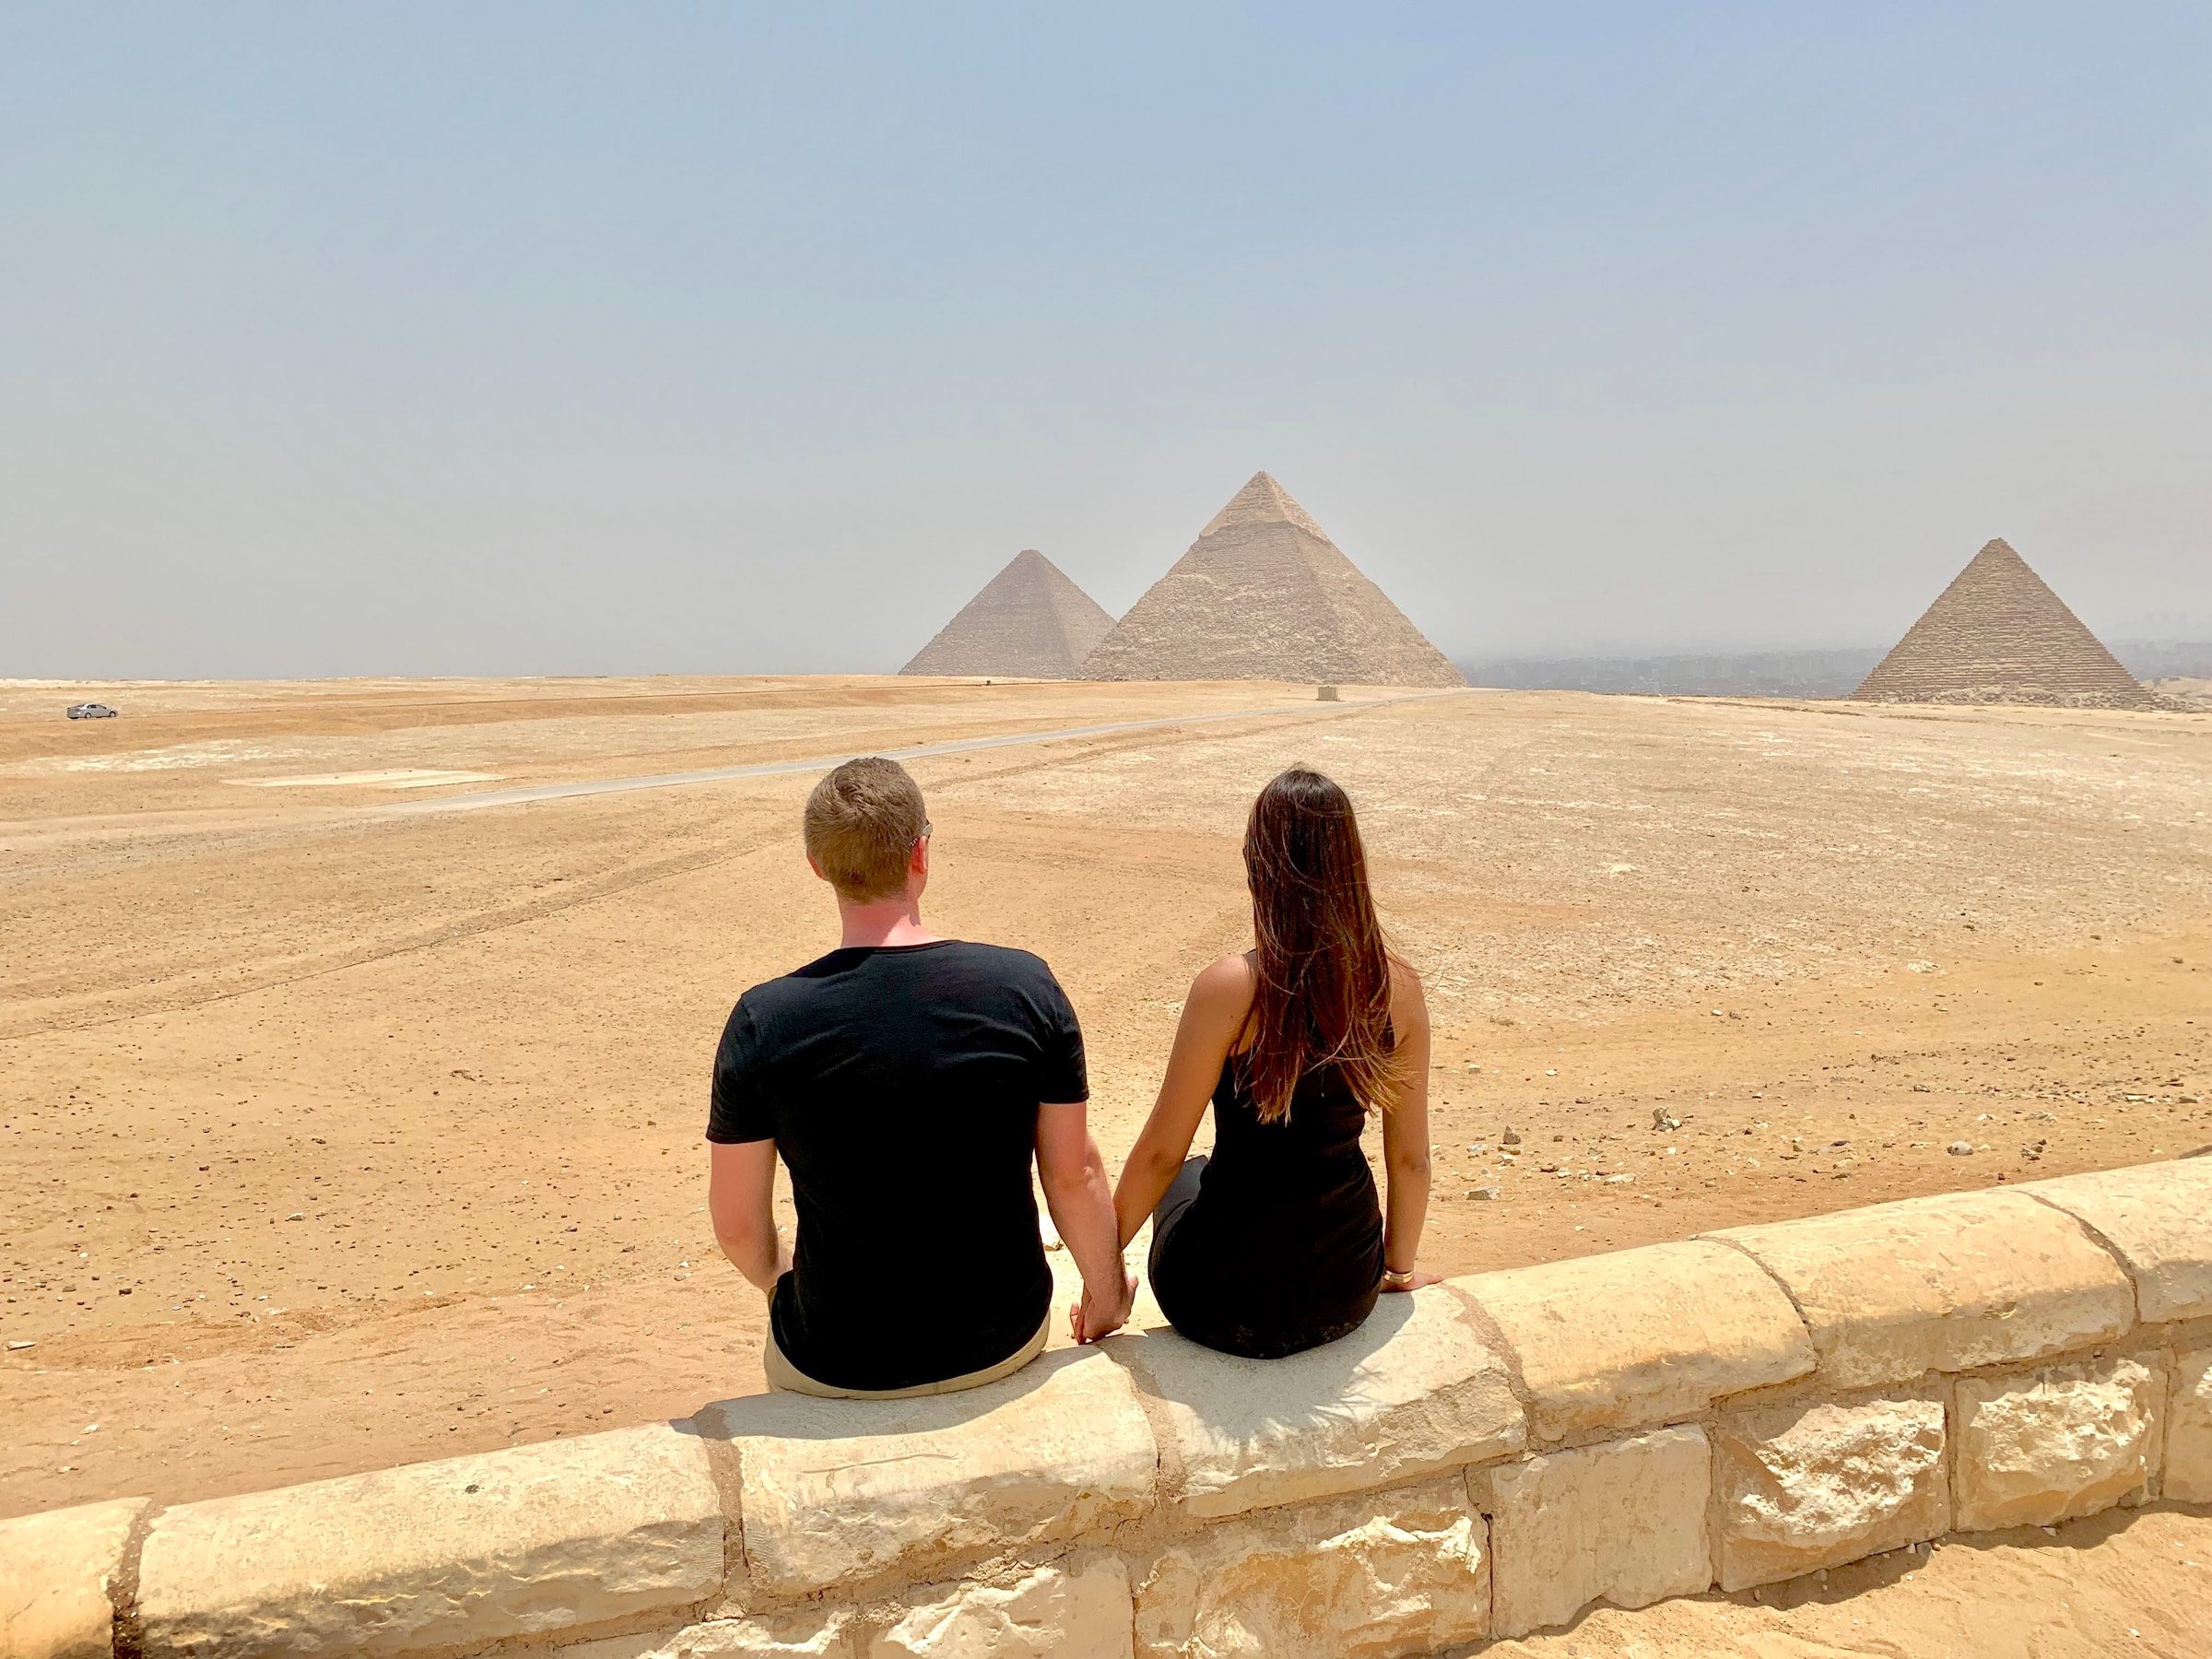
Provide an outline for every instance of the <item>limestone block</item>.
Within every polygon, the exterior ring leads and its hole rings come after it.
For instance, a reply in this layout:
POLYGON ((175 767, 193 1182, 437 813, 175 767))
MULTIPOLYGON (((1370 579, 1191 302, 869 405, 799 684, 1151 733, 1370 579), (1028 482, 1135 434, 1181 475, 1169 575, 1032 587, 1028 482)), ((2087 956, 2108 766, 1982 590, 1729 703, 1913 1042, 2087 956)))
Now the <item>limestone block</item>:
POLYGON ((1049 1354, 1006 1381, 960 1394, 900 1401, 831 1401, 788 1394, 759 1396, 712 1406, 696 1419, 704 1434, 735 1441, 742 1465, 745 1555, 756 1596, 798 1596, 895 1572, 914 1579, 959 1559, 1075 1538, 1147 1513, 1155 1496, 1157 1449, 1131 1377, 1104 1352, 1094 1348, 1049 1354))
POLYGON ((559 1659, 860 1659, 857 1632, 851 1609, 809 1607, 780 1615, 714 1619, 685 1627, 672 1636, 663 1633, 630 1634, 565 1645, 555 1650, 559 1659))
POLYGON ((143 1550, 139 1600, 147 1652, 202 1655, 298 1653, 377 1655, 559 1631, 701 1601, 720 1591, 724 1579, 725 1526, 701 1441, 667 1425, 652 1425, 172 1508, 155 1518, 143 1550))
POLYGON ((1223 1523, 1166 1548, 1153 1562, 1136 1592, 1136 1653, 1146 1659, 1383 1659, 1390 1655, 1430 1653, 1485 1638, 1490 1626, 1487 1528, 1468 1504, 1464 1481, 1449 1477, 1382 1494, 1334 1500, 1223 1523))
POLYGON ((1182 1475, 1177 1500, 1186 1514, 1207 1519, 1388 1485, 1511 1453, 1526 1441, 1524 1414, 1511 1391, 1503 1360, 1479 1335, 1454 1298, 1440 1288, 1412 1295, 1386 1296, 1360 1330, 1315 1350, 1277 1360, 1253 1361, 1216 1354, 1165 1330, 1114 1339, 1111 1347, 1138 1372, 1182 1475))
POLYGON ((0 1523, 0 1659, 105 1659, 112 1653, 113 1607, 109 1593, 122 1569, 124 1552, 132 1528, 148 1504, 144 1499, 125 1500, 31 1514, 0 1523))
POLYGON ((2038 1195, 2086 1222, 2118 1252, 2136 1282, 2142 1321, 2161 1322, 2212 1316, 2212 1158, 2195 1158, 2037 1182, 2018 1190, 2038 1195))
POLYGON ((2167 1432, 2162 1496, 2183 1502, 2212 1503, 2212 1347, 2183 1354, 2176 1368, 2171 1419, 2167 1432))
POLYGON ((910 1606, 901 1618, 866 1644, 865 1659, 1132 1659, 1132 1601, 1126 1569, 1119 1559, 1100 1557, 1075 1571, 1053 1566, 1040 1567, 1008 1587, 984 1583, 951 1583, 913 1593, 931 1598, 910 1606))
POLYGON ((2145 1494, 2154 1472, 2166 1374, 2137 1359, 2125 1358, 2049 1366, 2020 1374, 1961 1380, 1957 1386, 1957 1526, 1965 1532, 2043 1524, 2095 1513, 2145 1494))
POLYGON ((1540 1441, 1602 1430, 1653 1426, 1696 1414, 1721 1396, 1806 1375, 1816 1365, 1811 1341, 1794 1308, 1771 1278, 1739 1250, 1707 1241, 1660 1245, 1456 1279, 1452 1287, 1472 1297, 1496 1323, 1517 1359, 1532 1403, 1532 1430, 1540 1441))
POLYGON ((1712 1581, 1707 1511, 1711 1487, 1709 1442, 1701 1429, 1681 1426, 1574 1450, 1536 1455, 1491 1472, 1494 1621, 1498 1636, 1512 1637, 1567 1623, 1584 1606, 1601 1599, 1625 1608, 1641 1607, 1668 1596, 1703 1592, 1712 1581))
POLYGON ((1724 1417, 1711 1430, 1716 1453, 1719 1582, 1729 1592, 1785 1579, 1939 1536, 1950 1529, 1945 1407, 1933 1394, 1853 1403, 1820 1402, 1724 1417))
POLYGON ((1784 1223, 1735 1229, 1716 1236, 1739 1242, 1781 1279, 1806 1319, 1825 1382, 1840 1389, 1864 1388, 1912 1379, 1931 1371, 1953 1371, 2033 1359, 2115 1338, 2132 1328, 2135 1313, 2134 1289, 2117 1264, 2068 1217, 2018 1192, 1987 1192, 1910 1200, 1784 1223))

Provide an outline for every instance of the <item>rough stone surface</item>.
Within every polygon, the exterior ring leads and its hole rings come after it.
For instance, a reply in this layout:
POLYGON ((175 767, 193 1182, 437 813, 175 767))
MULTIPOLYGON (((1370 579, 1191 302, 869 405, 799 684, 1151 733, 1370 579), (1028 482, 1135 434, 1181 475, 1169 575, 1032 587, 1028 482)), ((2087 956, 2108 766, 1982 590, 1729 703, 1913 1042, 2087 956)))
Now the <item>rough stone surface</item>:
POLYGON ((1113 626, 1114 619, 1041 552, 1026 548, 1004 568, 900 671, 905 675, 978 676, 1065 679, 1077 677, 1086 658, 1113 626))
POLYGON ((1143 1659, 1365 1659, 1433 1652, 1487 1637, 1490 1622, 1487 1527, 1468 1504, 1464 1480, 1446 1478, 1369 1498, 1344 1499, 1223 1523, 1164 1550, 1144 1576, 1136 1594, 1136 1653, 1143 1659))
POLYGON ((1702 1592, 1712 1580, 1707 1505, 1711 1488, 1709 1443, 1702 1430, 1682 1426, 1579 1449, 1537 1455, 1491 1472, 1494 1621, 1498 1636, 1511 1637, 1569 1622, 1583 1607, 1601 1599, 1630 1609, 1670 1596, 1702 1592))
POLYGON ((2008 702, 2150 709, 2156 700, 2004 539, 1988 542, 1853 693, 1859 700, 1889 701, 2008 702))
POLYGON ((377 1655, 559 1631, 703 1601, 724 1583, 725 1527, 701 1442, 664 1424, 377 1472, 171 1509, 154 1519, 142 1555, 139 1603, 148 1653, 213 1655, 295 1653, 377 1655))
POLYGON ((2212 1504, 2212 1347, 2182 1353, 2177 1363, 2166 1443, 2162 1496, 2178 1501, 2212 1504))
POLYGON ((1783 1282, 1810 1328, 1823 1382, 1838 1389, 1857 1389, 1910 1380, 1930 1371, 1956 1371, 2042 1357, 2114 1338, 2132 1329, 2135 1313, 2134 1289, 2119 1265, 2068 1217, 2020 1193, 1985 1192, 1911 1200, 1779 1224, 1735 1229, 1715 1235, 1742 1244, 1783 1282))
POLYGON ((1725 1417, 1711 1428, 1716 1455, 1719 1583, 1729 1591, 1778 1581, 1938 1536, 1950 1529, 1945 1408, 1940 1398, 1929 1394, 1853 1403, 1820 1402, 1725 1417))
POLYGON ((912 1580, 957 1560, 1074 1538, 1146 1513, 1155 1498, 1157 1449, 1132 1380, 1106 1353, 1087 1349, 1051 1353, 1006 1381, 962 1394, 902 1401, 832 1401, 777 1394, 723 1403, 699 1415, 702 1432, 737 1442, 744 1482, 744 1551, 755 1595, 795 1596, 896 1573, 912 1580))
POLYGON ((1957 1526, 1965 1532, 2045 1524, 2098 1512, 2146 1494, 2154 1471, 2166 1375, 2137 1359, 2125 1358, 2049 1366, 2023 1374, 1961 1380, 1957 1386, 1957 1526))
POLYGON ((2019 1190, 2039 1195, 2090 1226, 2120 1253, 2136 1283, 2141 1319, 2153 1323, 2212 1316, 2212 1159, 2199 1157, 2034 1183, 2019 1190))
POLYGON ((1510 1391, 1503 1359, 1478 1335, 1456 1301, 1442 1288, 1385 1299, 1359 1332, 1316 1350, 1261 1364, 1222 1356, 1163 1330, 1113 1340, 1115 1354, 1138 1369, 1182 1479, 1176 1499, 1186 1514, 1207 1519, 1383 1486, 1511 1453, 1526 1441, 1523 1412, 1510 1391))
POLYGON ((1497 1324, 1518 1361, 1532 1405, 1532 1430, 1544 1441, 1600 1430, 1648 1427, 1696 1414, 1722 1396, 1804 1376, 1816 1366, 1812 1343, 1790 1301, 1754 1261, 1723 1243, 1689 1241, 1455 1279, 1452 1287, 1471 1296, 1497 1324))
POLYGON ((565 1645, 557 1650, 559 1659, 860 1659, 857 1630, 850 1608, 807 1608, 779 1615, 713 1619, 685 1627, 671 1636, 664 1633, 630 1634, 565 1645))
POLYGON ((866 1659, 1132 1659, 1132 1602, 1126 1570, 1120 1560, 1105 1557, 1073 1571, 1052 1566, 1039 1568, 1008 1587, 971 1582, 913 1592, 929 1599, 912 1603, 902 1617, 865 1646, 866 1659))
POLYGON ((1361 573, 1278 483, 1264 472, 1255 475, 1207 525, 1182 558, 1147 591, 1095 649, 1084 666, 1086 677, 1118 680, 1244 679, 1449 687, 1464 685, 1464 677, 1371 580, 1361 573))
POLYGON ((0 1659, 106 1659, 112 1650, 112 1606, 110 1596, 132 1526, 147 1506, 145 1500, 129 1499, 29 1515, 0 1523, 0 1659))

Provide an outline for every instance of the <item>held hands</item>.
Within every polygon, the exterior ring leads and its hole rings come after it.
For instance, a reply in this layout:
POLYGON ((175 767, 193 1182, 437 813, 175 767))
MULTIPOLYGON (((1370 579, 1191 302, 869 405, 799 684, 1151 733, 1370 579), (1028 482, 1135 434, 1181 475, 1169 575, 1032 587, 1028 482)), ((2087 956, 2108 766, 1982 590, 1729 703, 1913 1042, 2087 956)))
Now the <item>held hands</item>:
POLYGON ((1082 1300, 1070 1307, 1070 1325, 1072 1337, 1079 1345, 1088 1345, 1100 1340, 1121 1327, 1130 1316, 1133 1310, 1137 1280, 1134 1275, 1126 1275, 1118 1307, 1109 1307, 1100 1302, 1087 1286, 1082 1300))

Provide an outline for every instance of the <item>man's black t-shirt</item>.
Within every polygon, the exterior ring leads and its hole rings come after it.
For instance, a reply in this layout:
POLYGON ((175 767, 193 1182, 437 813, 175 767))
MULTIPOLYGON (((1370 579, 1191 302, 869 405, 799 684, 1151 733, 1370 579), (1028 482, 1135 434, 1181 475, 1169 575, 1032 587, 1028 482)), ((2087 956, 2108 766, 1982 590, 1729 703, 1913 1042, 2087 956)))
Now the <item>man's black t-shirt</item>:
POLYGON ((1024 951, 947 939, 913 946, 842 948, 743 994, 729 1018, 716 1057, 708 1139, 727 1144, 772 1138, 790 1171, 798 1219, 794 1265, 771 1299, 771 1322, 778 1347, 800 1371, 831 1386, 866 1390, 907 1388, 966 1374, 1006 1359, 1034 1335, 1052 1300, 1030 1178, 1039 1104, 1084 1101, 1088 1094, 1081 1032, 1069 1002, 1043 960, 1024 951))

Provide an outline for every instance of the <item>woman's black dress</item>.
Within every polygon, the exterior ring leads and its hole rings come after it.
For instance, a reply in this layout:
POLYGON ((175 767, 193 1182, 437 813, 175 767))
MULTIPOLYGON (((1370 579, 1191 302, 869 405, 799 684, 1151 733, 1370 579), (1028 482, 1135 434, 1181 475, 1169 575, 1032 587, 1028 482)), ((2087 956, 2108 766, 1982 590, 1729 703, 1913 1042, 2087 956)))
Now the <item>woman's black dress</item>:
POLYGON ((1336 1339, 1357 1329, 1376 1305, 1383 1266, 1383 1223, 1375 1184, 1360 1144, 1368 1114, 1333 1066, 1319 1068, 1300 1081, 1286 1121, 1262 1123, 1233 1055, 1225 1064, 1212 1098, 1217 1138, 1212 1157, 1190 1159, 1156 1211, 1147 1272, 1159 1305, 1178 1332, 1206 1347, 1249 1358, 1279 1358, 1336 1339))

